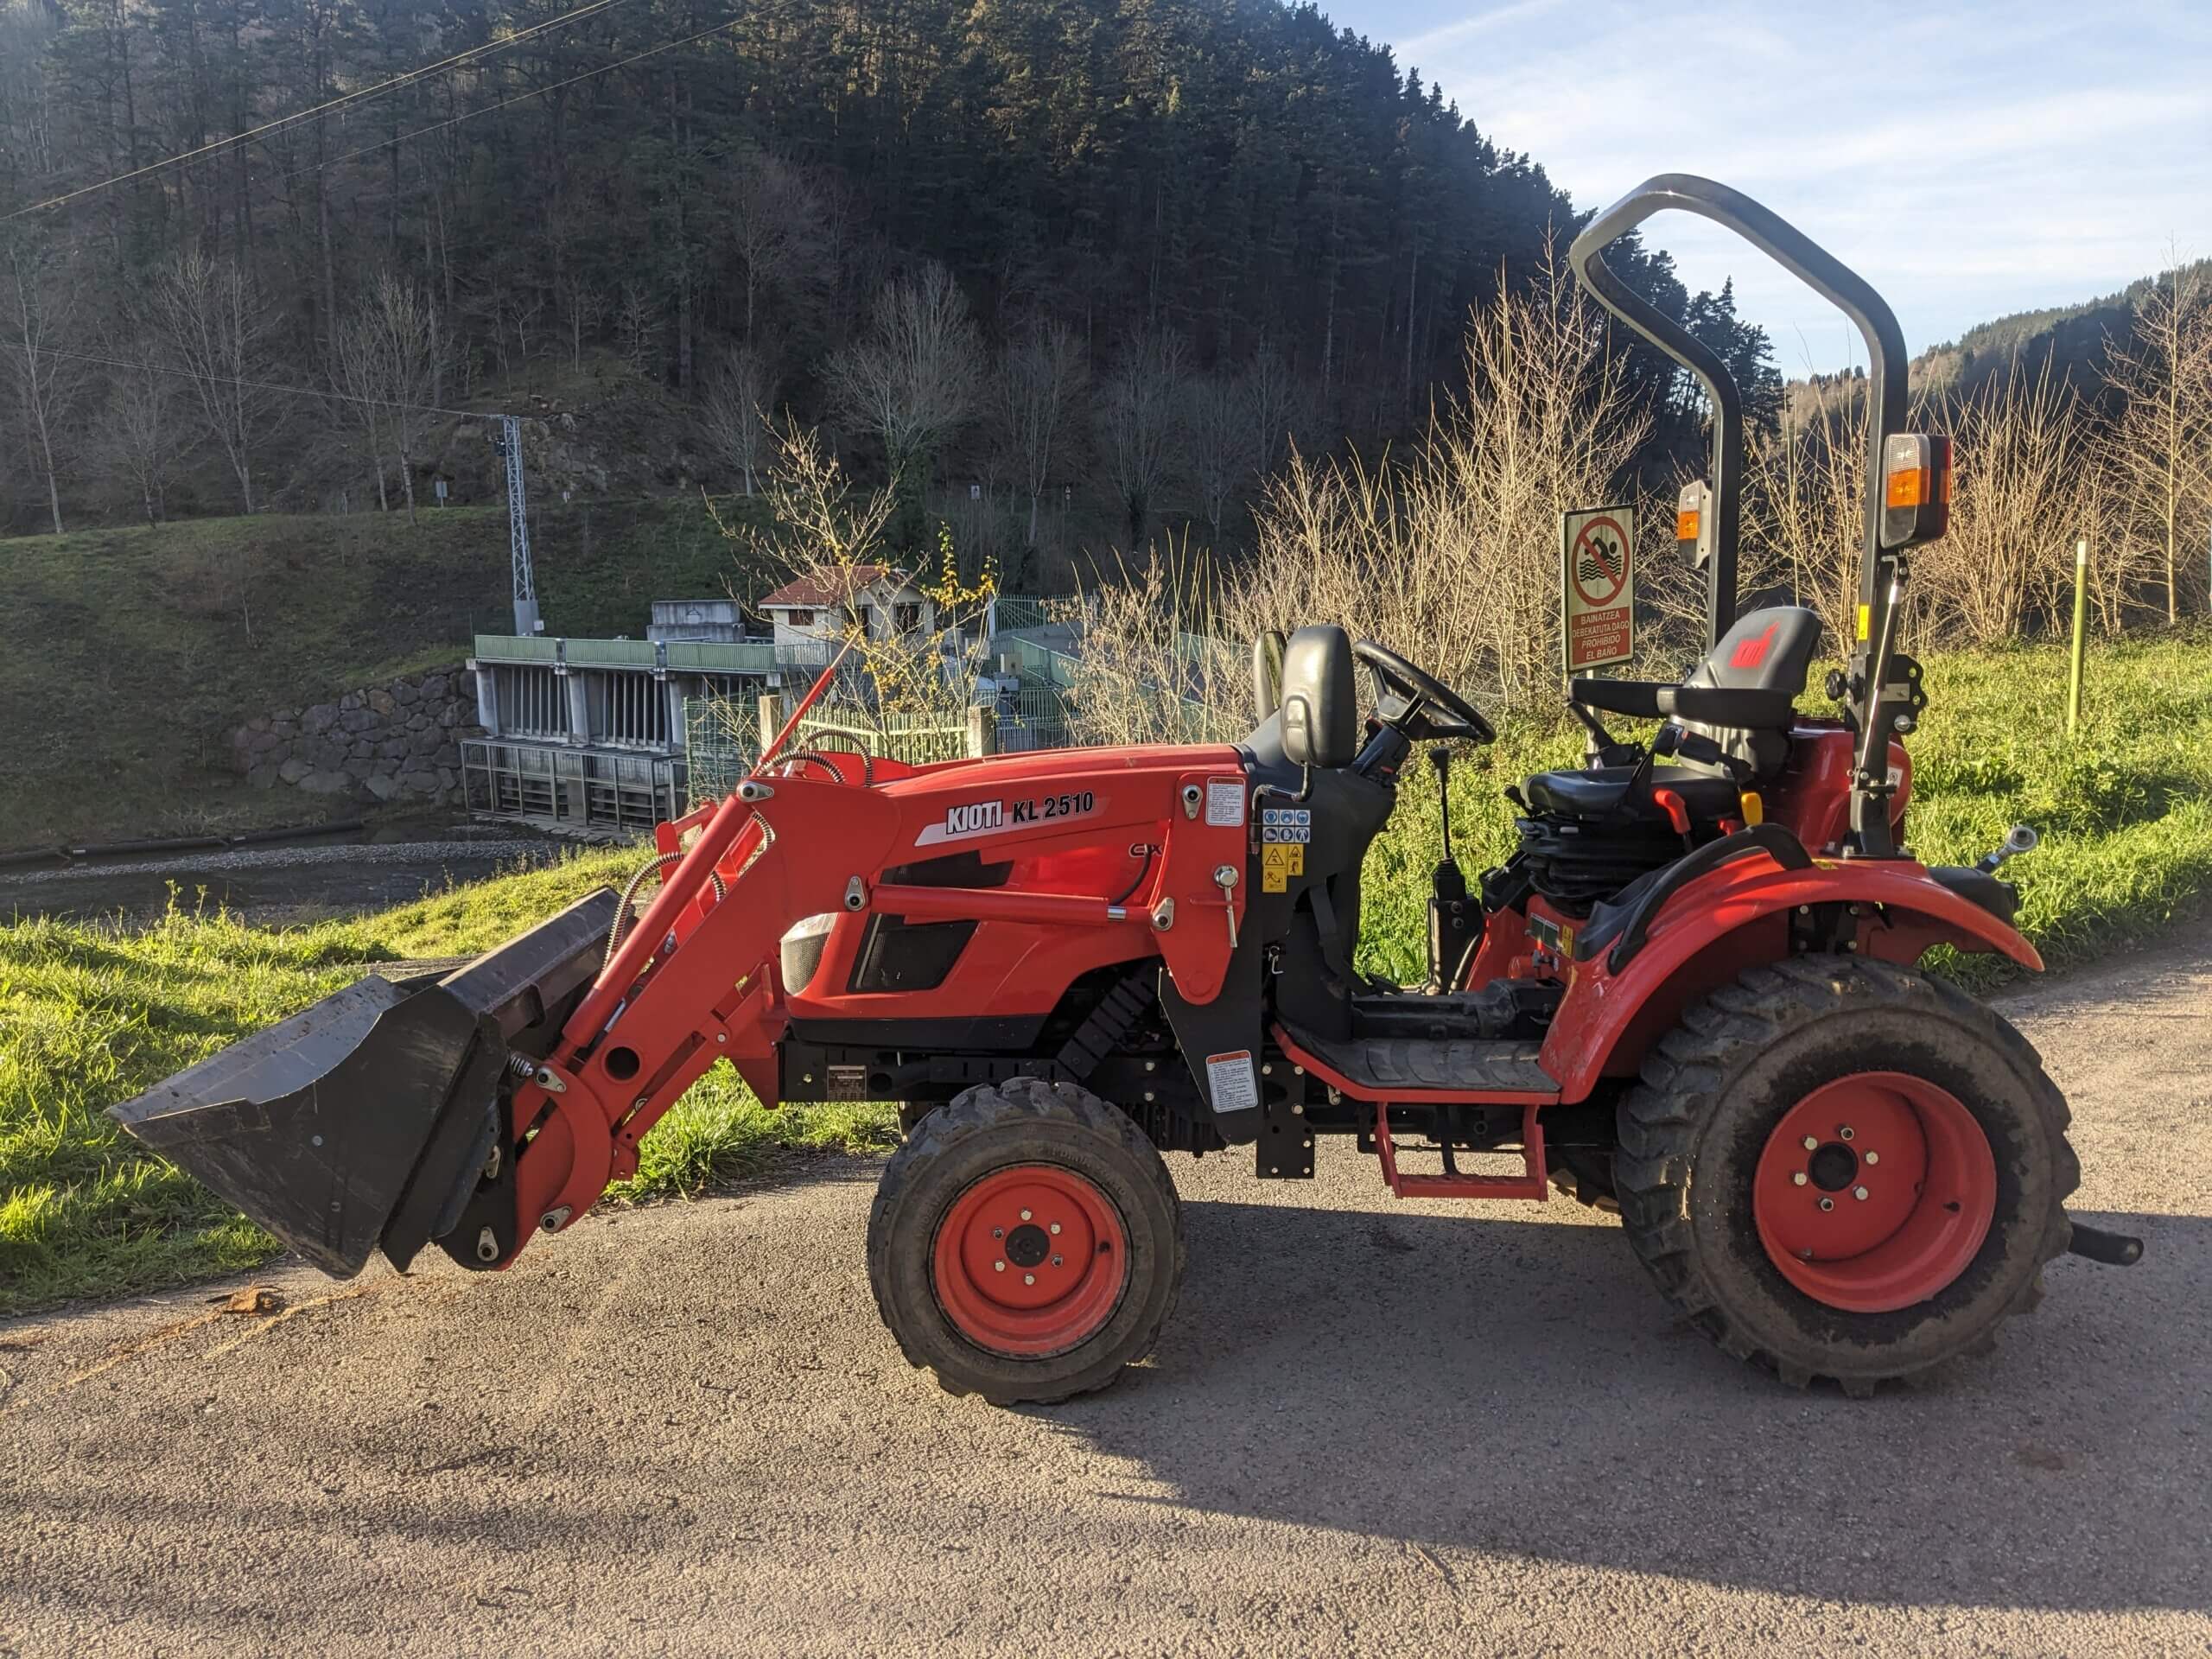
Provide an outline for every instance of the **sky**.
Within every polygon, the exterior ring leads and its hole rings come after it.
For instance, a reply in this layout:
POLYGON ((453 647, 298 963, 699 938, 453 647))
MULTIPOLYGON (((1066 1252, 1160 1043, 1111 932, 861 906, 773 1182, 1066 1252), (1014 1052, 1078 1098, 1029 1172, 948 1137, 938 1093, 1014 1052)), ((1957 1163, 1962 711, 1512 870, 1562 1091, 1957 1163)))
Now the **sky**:
MULTIPOLYGON (((1416 67, 1498 145, 1529 155, 1583 211, 1609 204, 1648 175, 1669 170, 1705 174, 1758 198, 1867 278, 1892 304, 1913 355, 1999 315, 2105 296, 2180 258, 2212 257, 2212 0, 2090 0, 1818 5, 1788 0, 1322 0, 1335 22, 1394 48, 1401 70, 1416 67)), ((1647 240, 1670 251, 1693 292, 1734 276, 1739 313, 1768 329, 1781 371, 1791 377, 1866 361, 1848 322, 1755 251, 1694 216, 1669 213, 1646 224, 1647 240)))

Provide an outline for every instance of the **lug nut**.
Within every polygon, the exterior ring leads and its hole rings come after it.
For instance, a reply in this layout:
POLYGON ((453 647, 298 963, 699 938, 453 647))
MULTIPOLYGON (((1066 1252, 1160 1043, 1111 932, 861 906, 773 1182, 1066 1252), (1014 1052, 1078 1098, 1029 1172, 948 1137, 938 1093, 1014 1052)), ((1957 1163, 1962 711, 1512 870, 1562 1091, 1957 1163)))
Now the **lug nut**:
POLYGON ((998 1260, 994 1262, 995 1272, 1004 1272, 1007 1265, 1003 1260, 998 1260))
POLYGON ((1057 1236, 1062 1232, 1062 1224, 1054 1223, 1050 1224, 1049 1230, 1051 1234, 1057 1236))
POLYGON ((1819 1201, 1819 1208, 1823 1211, 1831 1211, 1834 1208, 1834 1200, 1830 1198, 1823 1196, 1819 1201))
POLYGON ((1840 1126, 1838 1133, 1840 1140, 1849 1141, 1854 1138, 1854 1131, 1849 1125, 1840 1126))
POLYGON ((1063 1266, 1063 1257, 1056 1254, 1050 1258, 1052 1265, 1056 1268, 1063 1266))
POLYGON ((1869 1151, 1863 1154, 1864 1162, 1869 1166, 1878 1165, 1879 1160, 1878 1153, 1869 1151))
POLYGON ((1035 1280, 1033 1274, 1025 1274, 1023 1277, 1024 1285, 1033 1286, 1035 1280))
POLYGON ((1020 1211, 1020 1219, 1026 1223, 1032 1219, 1032 1211, 1026 1208, 1020 1211))
POLYGON ((1812 1136, 1806 1136, 1802 1141, 1803 1147, 1808 1151, 1816 1150, 1820 1143, 1816 1138, 1812 1136))
POLYGON ((1793 1176, 1793 1184, 1802 1186, 1808 1183, 1808 1175, 1803 1172, 1797 1172, 1793 1176))
POLYGON ((1866 1186, 1860 1185, 1854 1188, 1853 1192, 1854 1198, 1863 1202, 1869 1198, 1869 1191, 1866 1186))
POLYGON ((1001 1228, 993 1228, 992 1232, 993 1239, 1001 1239, 1004 1235, 1004 1230, 1001 1228))

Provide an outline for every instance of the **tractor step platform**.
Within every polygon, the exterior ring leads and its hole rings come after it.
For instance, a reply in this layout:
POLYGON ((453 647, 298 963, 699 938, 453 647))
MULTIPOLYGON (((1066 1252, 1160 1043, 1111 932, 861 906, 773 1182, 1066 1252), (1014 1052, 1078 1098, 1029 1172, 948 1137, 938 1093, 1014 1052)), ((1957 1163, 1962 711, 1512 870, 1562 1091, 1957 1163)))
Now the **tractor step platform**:
POLYGON ((1355 1098, 1459 1102, 1516 1102, 1533 1096, 1538 1104, 1557 1100, 1560 1087, 1540 1064, 1541 1041, 1521 1039, 1370 1038, 1330 1041, 1305 1038, 1286 1029, 1281 1034, 1285 1052, 1311 1071, 1355 1098))
POLYGON ((1312 1075, 1351 1097, 1375 1103, 1373 1139, 1386 1183, 1400 1198, 1513 1198, 1542 1200, 1549 1192, 1539 1110, 1559 1099, 1559 1085, 1540 1064, 1541 1042, 1521 1039, 1368 1038, 1330 1042, 1303 1039, 1279 1027, 1276 1039, 1287 1054, 1312 1075), (1389 1122, 1390 1104, 1424 1102, 1517 1105, 1521 1110, 1522 1172, 1514 1175, 1449 1171, 1442 1175, 1402 1173, 1389 1122))

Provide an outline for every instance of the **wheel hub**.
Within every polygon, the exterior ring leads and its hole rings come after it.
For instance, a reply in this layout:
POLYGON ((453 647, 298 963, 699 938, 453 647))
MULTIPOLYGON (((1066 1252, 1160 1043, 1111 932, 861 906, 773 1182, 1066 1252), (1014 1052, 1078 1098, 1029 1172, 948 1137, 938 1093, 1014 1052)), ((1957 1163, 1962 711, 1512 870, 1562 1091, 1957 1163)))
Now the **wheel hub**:
POLYGON ((932 1252, 932 1284, 940 1306, 963 1338, 988 1351, 1012 1357, 1043 1357, 1066 1351, 1096 1334, 1109 1320, 1128 1280, 1127 1233, 1117 1208, 1097 1185, 1071 1170, 1048 1165, 1023 1165, 996 1170, 974 1181, 952 1204, 939 1226, 932 1252))
POLYGON ((1782 1116, 1770 1136, 1753 1177, 1753 1217, 1768 1258, 1794 1287, 1825 1304, 1852 1313, 1886 1312, 1926 1300, 1955 1280, 1980 1249, 1994 1217, 1996 1168, 1986 1136, 1966 1106, 1944 1088, 1906 1073, 1853 1073, 1815 1090, 1782 1116))

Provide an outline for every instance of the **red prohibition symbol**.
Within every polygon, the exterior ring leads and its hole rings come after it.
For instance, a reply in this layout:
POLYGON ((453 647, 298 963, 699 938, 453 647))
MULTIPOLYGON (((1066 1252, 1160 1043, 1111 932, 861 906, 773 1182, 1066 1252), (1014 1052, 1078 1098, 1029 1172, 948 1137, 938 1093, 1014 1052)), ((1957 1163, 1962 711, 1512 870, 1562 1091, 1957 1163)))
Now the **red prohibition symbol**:
POLYGON ((1578 593, 1588 607, 1599 608, 1612 605, 1624 586, 1628 561, 1626 536, 1620 524, 1609 518, 1601 517, 1587 521, 1577 533, 1570 561, 1571 575, 1578 593))

